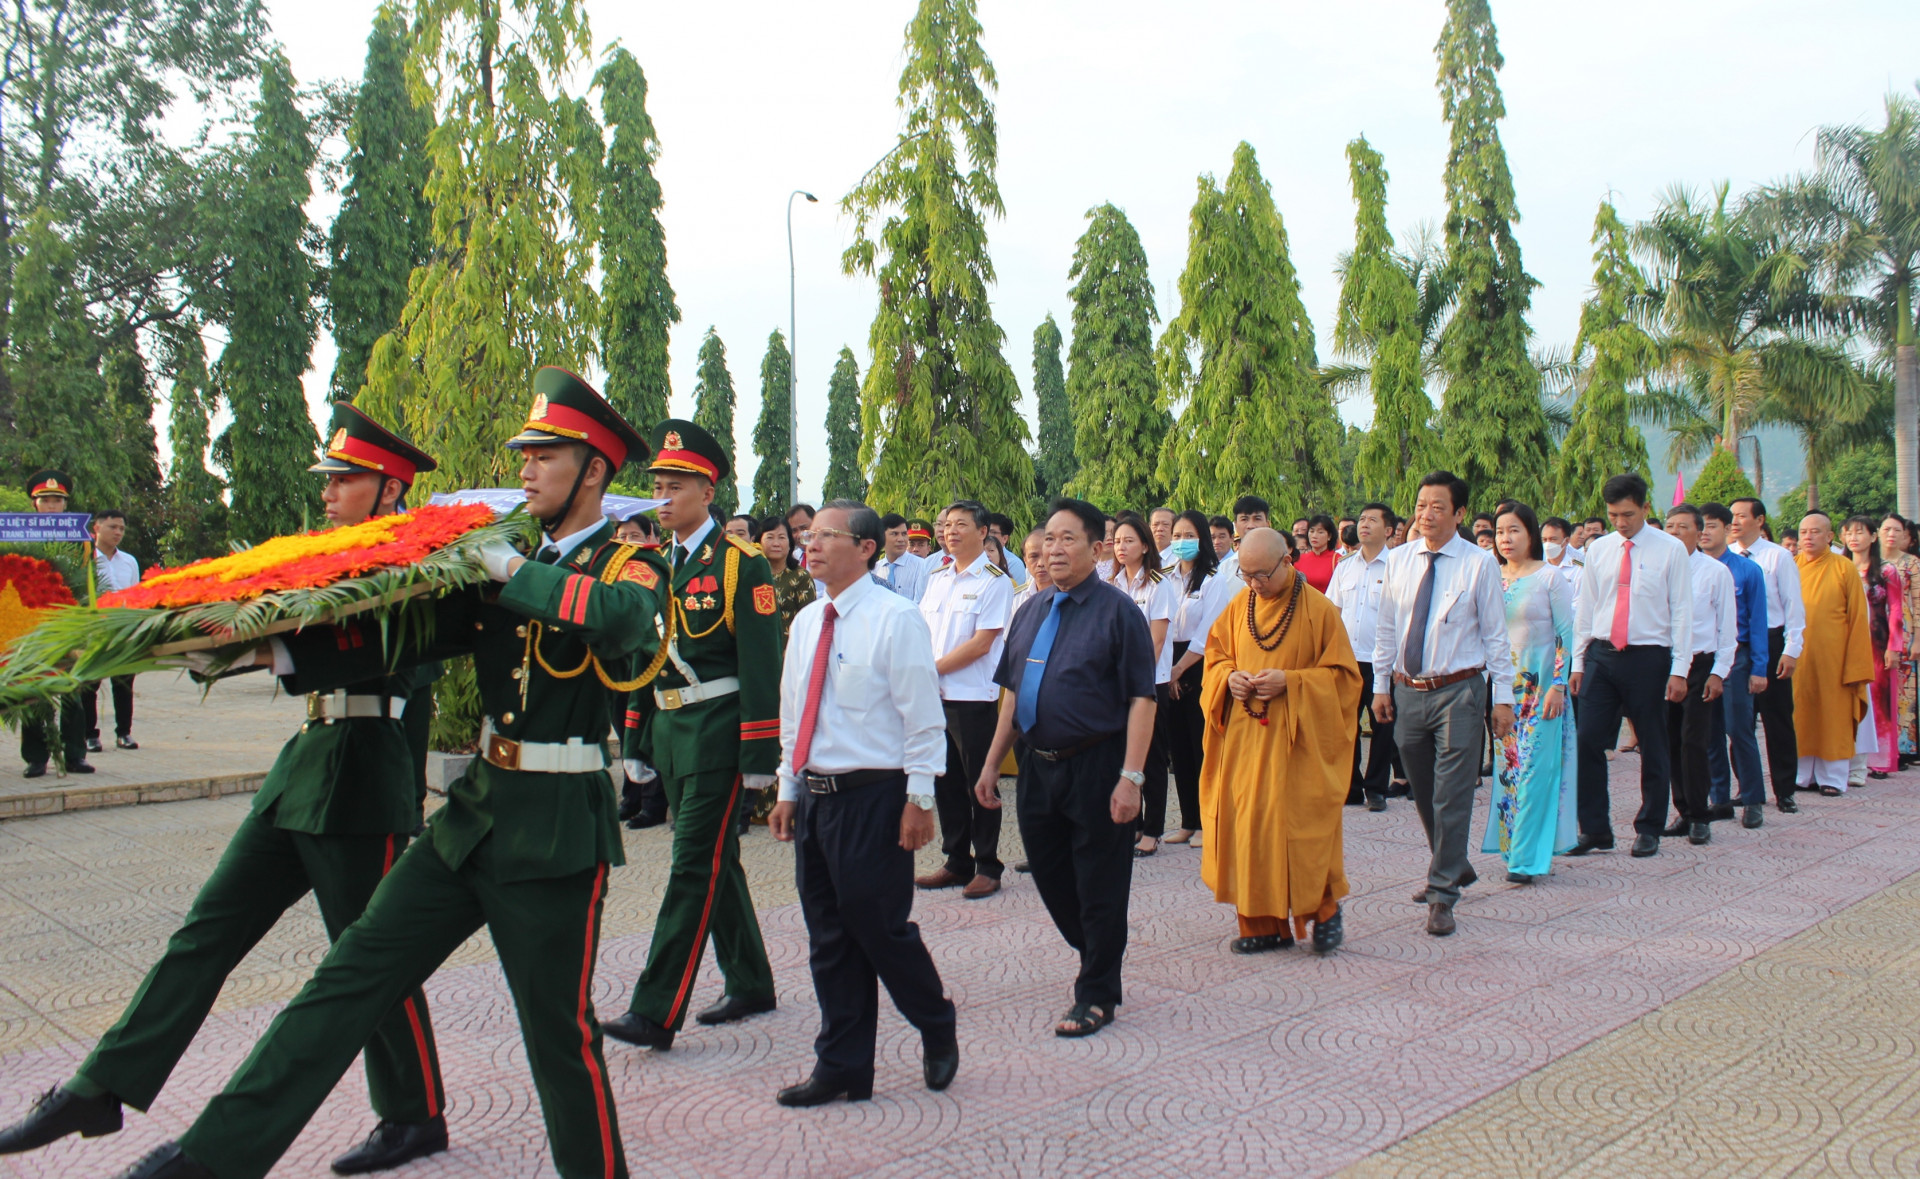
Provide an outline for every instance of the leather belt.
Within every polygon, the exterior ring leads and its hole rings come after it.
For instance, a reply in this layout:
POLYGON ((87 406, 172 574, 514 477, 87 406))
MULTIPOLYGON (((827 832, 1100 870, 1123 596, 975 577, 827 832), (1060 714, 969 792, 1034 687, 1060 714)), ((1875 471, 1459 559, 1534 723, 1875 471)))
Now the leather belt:
POLYGON ((605 747, 597 743, 589 744, 576 736, 564 743, 516 741, 499 736, 493 731, 492 720, 484 722, 481 736, 480 755, 488 763, 505 770, 541 773, 583 773, 603 771, 607 765, 605 747))
POLYGON ((1395 682, 1419 692, 1429 692, 1476 677, 1485 676, 1485 667, 1478 667, 1436 676, 1415 677, 1396 671, 1393 676, 1395 682))
POLYGON ((357 718, 381 718, 400 719, 405 711, 406 698, 375 695, 349 695, 344 689, 327 693, 311 693, 307 695, 307 720, 331 724, 339 720, 357 718))
POLYGON ((724 677, 678 688, 655 688, 654 696, 657 706, 664 710, 673 711, 692 704, 736 694, 741 689, 738 677, 724 677))
POLYGON ((809 793, 818 794, 846 793, 876 783, 904 777, 904 769, 865 769, 830 775, 808 772, 801 775, 809 793))
POLYGON ((1052 750, 1030 747, 1029 752, 1049 762, 1064 761, 1087 751, 1115 737, 1121 736, 1124 732, 1115 732, 1094 736, 1068 747, 1052 750))

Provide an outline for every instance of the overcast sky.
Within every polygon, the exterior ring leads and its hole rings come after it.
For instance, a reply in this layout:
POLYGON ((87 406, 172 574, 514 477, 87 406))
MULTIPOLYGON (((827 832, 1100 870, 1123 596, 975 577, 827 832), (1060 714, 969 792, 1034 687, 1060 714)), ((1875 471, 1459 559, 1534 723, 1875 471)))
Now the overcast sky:
MULTIPOLYGON (((1434 87, 1433 47, 1445 17, 1440 0, 1385 0, 1333 5, 1282 0, 1023 0, 979 0, 985 48, 998 70, 999 175, 1007 216, 988 227, 998 282, 993 304, 1031 421, 1031 333, 1049 311, 1069 331, 1068 266, 1088 208, 1110 200, 1125 210, 1143 238, 1163 318, 1174 311, 1197 175, 1225 176, 1238 140, 1253 144, 1284 219, 1324 360, 1338 291, 1333 262, 1353 237, 1344 145, 1362 132, 1387 159, 1391 226, 1404 244, 1417 224, 1441 219, 1447 130, 1434 87)), ((622 42, 645 67, 659 140, 670 275, 684 318, 672 337, 673 411, 690 416, 699 338, 713 324, 726 344, 739 398, 735 433, 743 484, 752 476, 751 434, 759 409, 759 364, 770 331, 788 327, 787 193, 803 187, 822 199, 794 206, 803 498, 817 495, 825 467, 825 385, 841 345, 851 345, 865 373, 875 290, 839 270, 851 228, 838 199, 894 142, 907 0, 660 4, 587 0, 597 48, 622 42)), ((1883 97, 1920 79, 1920 5, 1908 0, 1828 0, 1824 3, 1623 0, 1587 5, 1495 2, 1508 116, 1501 130, 1516 184, 1525 267, 1539 280, 1531 321, 1541 344, 1570 344, 1592 271, 1589 237, 1597 203, 1610 192, 1628 220, 1646 215, 1666 187, 1731 182, 1736 192, 1812 165, 1814 128, 1835 122, 1879 122, 1883 97)), ((301 82, 359 77, 375 0, 268 0, 276 31, 301 82)), ((318 416, 334 351, 323 335, 306 388, 318 416)), ((1368 420, 1363 400, 1341 407, 1348 421, 1368 420)), ((318 197, 313 215, 330 220, 334 198, 318 197)))

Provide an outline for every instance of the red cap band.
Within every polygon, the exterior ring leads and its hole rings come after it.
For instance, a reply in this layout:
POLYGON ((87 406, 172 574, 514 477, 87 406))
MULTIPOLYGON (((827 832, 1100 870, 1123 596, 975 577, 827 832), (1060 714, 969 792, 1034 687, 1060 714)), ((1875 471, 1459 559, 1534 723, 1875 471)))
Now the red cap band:
POLYGON ((616 470, 626 462, 628 447, 616 433, 591 416, 562 405, 548 403, 544 408, 544 416, 528 420, 525 428, 543 431, 583 441, 605 455, 616 470))
POLYGON ((411 486, 417 472, 416 464, 367 440, 349 435, 336 446, 328 448, 328 457, 342 460, 397 479, 411 486))
POLYGON ((656 452, 650 465, 652 469, 680 469, 704 475, 711 481, 718 482, 718 470, 716 465, 706 458, 691 450, 662 448, 656 452))

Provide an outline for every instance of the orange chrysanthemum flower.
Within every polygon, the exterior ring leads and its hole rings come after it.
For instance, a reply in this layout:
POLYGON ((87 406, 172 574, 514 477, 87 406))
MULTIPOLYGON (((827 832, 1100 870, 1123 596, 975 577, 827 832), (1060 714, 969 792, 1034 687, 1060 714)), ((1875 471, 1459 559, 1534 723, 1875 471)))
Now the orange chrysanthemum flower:
POLYGON ((77 603, 64 577, 49 563, 41 559, 15 554, 0 554, 0 650, 6 649, 22 636, 35 628, 47 611, 77 603))

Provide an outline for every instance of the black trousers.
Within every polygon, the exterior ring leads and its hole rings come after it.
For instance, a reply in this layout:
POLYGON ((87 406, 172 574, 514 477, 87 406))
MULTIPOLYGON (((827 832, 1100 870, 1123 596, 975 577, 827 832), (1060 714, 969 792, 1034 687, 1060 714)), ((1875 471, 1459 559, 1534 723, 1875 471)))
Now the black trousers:
POLYGON ((935 780, 935 796, 947 869, 965 880, 977 874, 999 880, 1004 868, 997 854, 1002 820, 1001 811, 980 807, 973 790, 981 773, 998 723, 998 701, 947 701, 943 703, 946 722, 946 772, 935 780))
POLYGON ((1708 758, 1713 710, 1725 707, 1721 700, 1705 702, 1703 693, 1714 660, 1711 652, 1695 653, 1689 669, 1687 696, 1680 704, 1668 704, 1668 735, 1669 763, 1674 783, 1673 804, 1682 820, 1698 823, 1708 822, 1711 782, 1708 758))
POLYGON ((1110 812, 1111 798, 1124 762, 1127 737, 1122 732, 1071 758, 1055 762, 1030 755, 1022 762, 1015 807, 1035 886, 1062 937, 1080 954, 1081 963, 1074 990, 1076 1002, 1106 1006, 1121 1003, 1121 967, 1126 945, 1135 824, 1114 824, 1110 812))
MULTIPOLYGON (((59 698, 57 706, 57 738, 63 750, 66 763, 70 765, 85 760, 85 723, 81 704, 72 695, 59 698)), ((54 735, 55 723, 26 720, 20 724, 20 756, 30 766, 45 765, 51 757, 51 739, 54 735)))
POLYGON ((1170 684, 1158 684, 1156 688, 1157 705, 1153 735, 1143 768, 1145 778, 1142 790, 1143 803, 1141 833, 1157 840, 1164 834, 1169 788, 1169 763, 1167 733, 1167 717, 1170 706, 1170 684))
POLYGON ((1638 738, 1641 767, 1642 806, 1633 824, 1637 833, 1659 836, 1664 828, 1669 805, 1670 788, 1666 685, 1671 672, 1671 648, 1639 645, 1618 650, 1597 639, 1587 646, 1577 722, 1579 827, 1582 834, 1606 846, 1613 840, 1606 754, 1617 735, 1623 714, 1633 722, 1638 738))
POLYGON ((895 1005, 931 1048, 947 1048, 955 1043, 955 1011, 911 914, 913 899, 913 854, 899 845, 905 797, 904 773, 843 794, 801 794, 794 842, 796 883, 810 939, 809 963, 822 1016, 813 1075, 826 1081, 866 1082, 873 1076, 878 1014, 878 984, 884 982, 895 1005))
POLYGON ((630 778, 625 778, 622 790, 622 800, 623 808, 628 801, 634 801, 640 813, 663 818, 668 811, 664 780, 657 772, 647 783, 636 783, 630 778))
MULTIPOLYGON (((1389 790, 1392 765, 1398 760, 1392 721, 1381 722, 1376 718, 1371 721, 1372 728, 1369 748, 1363 771, 1361 752, 1361 736, 1356 729, 1350 790, 1346 805, 1360 805, 1364 800, 1364 793, 1384 794, 1389 790)), ((1371 715, 1372 686, 1374 673, 1370 663, 1361 661, 1358 665, 1363 685, 1359 710, 1363 721, 1371 715)))
POLYGON ((1768 685, 1766 690, 1753 699, 1764 729, 1768 775, 1776 800, 1788 799, 1795 790, 1799 758, 1796 732, 1794 727, 1793 680, 1780 678, 1778 672, 1780 659, 1784 653, 1784 627, 1768 629, 1770 662, 1766 670, 1768 685))
MULTIPOLYGON (((122 738, 129 738, 133 716, 133 675, 112 677, 110 682, 115 736, 122 738)), ((98 740, 100 736, 97 707, 98 681, 82 689, 81 696, 87 738, 98 740)))
MULTIPOLYGON (((1203 759, 1205 725, 1200 700, 1204 669, 1203 663, 1195 663, 1179 680, 1181 695, 1177 698, 1169 697, 1162 705, 1162 715, 1166 733, 1166 743, 1174 786, 1180 805, 1182 828, 1198 831, 1202 828, 1199 800, 1199 785, 1203 759)), ((1190 644, 1175 642, 1173 652, 1176 663, 1187 654, 1190 644)))

